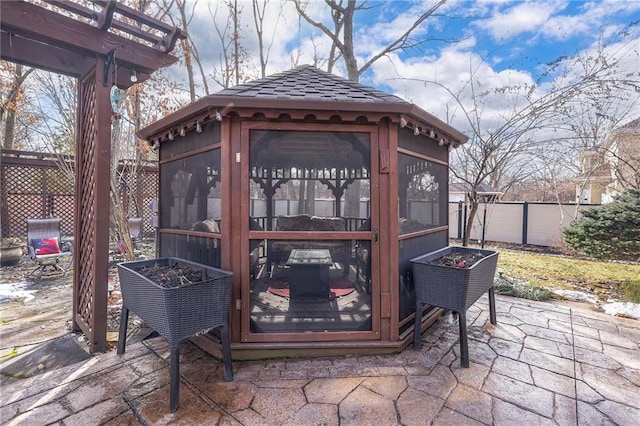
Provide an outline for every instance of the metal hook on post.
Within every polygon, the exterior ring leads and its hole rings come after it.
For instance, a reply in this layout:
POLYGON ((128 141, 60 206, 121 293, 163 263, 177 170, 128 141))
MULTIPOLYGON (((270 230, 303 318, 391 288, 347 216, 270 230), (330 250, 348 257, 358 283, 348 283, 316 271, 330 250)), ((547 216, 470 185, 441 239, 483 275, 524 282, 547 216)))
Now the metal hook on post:
POLYGON ((107 87, 108 82, 109 70, 111 66, 111 64, 115 62, 115 49, 112 49, 106 56, 104 66, 103 83, 103 87, 107 87))

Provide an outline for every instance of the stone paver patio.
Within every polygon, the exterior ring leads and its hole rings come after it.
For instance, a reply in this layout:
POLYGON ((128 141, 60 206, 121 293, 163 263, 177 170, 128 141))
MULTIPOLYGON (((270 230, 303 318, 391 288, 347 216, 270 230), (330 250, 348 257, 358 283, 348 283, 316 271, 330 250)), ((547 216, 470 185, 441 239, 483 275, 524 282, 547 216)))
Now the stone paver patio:
POLYGON ((460 368, 456 317, 448 313, 424 334, 420 351, 409 348, 396 355, 234 362, 235 381, 224 383, 222 363, 190 343, 183 343, 181 361, 180 407, 176 413, 169 413, 169 348, 162 336, 129 345, 121 357, 113 351, 27 379, 5 382, 0 399, 1 420, 3 425, 173 424, 214 425, 450 425, 500 424, 573 425, 637 425, 640 418, 640 323, 635 320, 610 316, 594 311, 589 305, 571 302, 534 302, 497 295, 498 325, 490 325, 486 295, 468 311, 470 368, 460 368))

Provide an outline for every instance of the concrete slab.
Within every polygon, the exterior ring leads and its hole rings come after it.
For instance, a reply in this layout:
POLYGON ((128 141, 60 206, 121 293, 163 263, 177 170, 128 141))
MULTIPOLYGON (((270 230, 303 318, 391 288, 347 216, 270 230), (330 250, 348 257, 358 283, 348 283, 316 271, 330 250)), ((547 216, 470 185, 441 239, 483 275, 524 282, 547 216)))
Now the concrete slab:
MULTIPOLYGON (((132 332, 124 355, 117 355, 114 350, 91 356, 76 335, 68 332, 37 342, 20 340, 44 335, 27 314, 43 315, 33 303, 11 300, 2 304, 0 331, 2 354, 12 353, 14 345, 20 356, 2 358, 1 369, 30 377, 22 379, 2 377, 0 400, 0 423, 8 425, 69 424, 194 424, 257 425, 374 424, 378 425, 465 424, 606 424, 635 425, 640 414, 640 366, 637 355, 640 348, 640 321, 609 316, 579 302, 534 302, 497 295, 498 326, 486 325, 488 307, 484 301, 473 306, 474 315, 469 320, 470 369, 460 367, 457 317, 446 315, 424 333, 420 350, 407 348, 403 353, 383 356, 352 356, 329 358, 234 361, 234 382, 223 382, 223 364, 188 341, 181 345, 180 407, 176 413, 169 413, 169 354, 167 341, 161 337, 132 340, 137 334, 132 332), (45 369, 36 369, 41 362, 45 369)), ((61 288, 56 296, 41 288, 34 293, 37 304, 63 296, 71 304, 70 288, 61 288)), ((63 328, 69 317, 62 308, 46 324, 63 328)))
POLYGON ((0 365, 0 386, 3 386, 17 379, 23 379, 33 377, 40 374, 83 361, 91 357, 84 342, 78 342, 78 336, 71 333, 61 337, 33 345, 28 345, 12 348, 9 352, 6 348, 0 355, 2 361, 0 365))

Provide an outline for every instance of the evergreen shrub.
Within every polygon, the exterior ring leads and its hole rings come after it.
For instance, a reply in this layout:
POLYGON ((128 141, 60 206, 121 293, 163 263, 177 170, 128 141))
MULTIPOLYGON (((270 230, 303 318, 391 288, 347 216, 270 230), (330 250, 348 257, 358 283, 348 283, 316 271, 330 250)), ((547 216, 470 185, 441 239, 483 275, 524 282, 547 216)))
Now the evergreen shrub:
POLYGON ((594 207, 583 212, 582 217, 572 222, 563 232, 564 240, 569 247, 582 252, 589 256, 603 260, 615 260, 638 261, 640 257, 640 189, 632 189, 616 196, 612 202, 594 207))

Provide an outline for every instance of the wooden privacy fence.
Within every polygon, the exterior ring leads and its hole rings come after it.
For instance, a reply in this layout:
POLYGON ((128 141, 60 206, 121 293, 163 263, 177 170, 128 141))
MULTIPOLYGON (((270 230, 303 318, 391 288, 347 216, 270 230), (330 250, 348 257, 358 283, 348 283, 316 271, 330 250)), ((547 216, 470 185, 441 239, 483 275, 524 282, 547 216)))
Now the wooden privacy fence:
MULTIPOLYGON (((562 230, 578 217, 583 210, 593 207, 593 204, 567 204, 532 202, 505 202, 501 203, 484 203, 479 206, 472 228, 471 239, 479 241, 483 240, 488 241, 547 246, 558 246, 563 243, 562 230)), ((459 239, 463 236, 469 209, 463 202, 449 202, 449 237, 459 239)))
MULTIPOLYGON (((73 182, 60 167, 60 161, 65 160, 73 163, 73 157, 62 157, 55 154, 19 151, 3 150, 0 165, 0 189, 1 201, 0 212, 2 237, 16 236, 21 237, 26 235, 26 219, 56 217, 61 219, 62 236, 73 236, 74 224, 75 192, 73 182)), ((152 235, 154 230, 150 224, 150 219, 153 214, 150 210, 149 205, 152 199, 157 197, 157 167, 146 166, 137 166, 136 176, 129 176, 125 171, 123 184, 120 189, 121 195, 126 196, 125 202, 130 218, 139 215, 143 218, 143 234, 152 235)), ((109 194, 104 194, 103 200, 105 209, 109 204, 109 194)))

